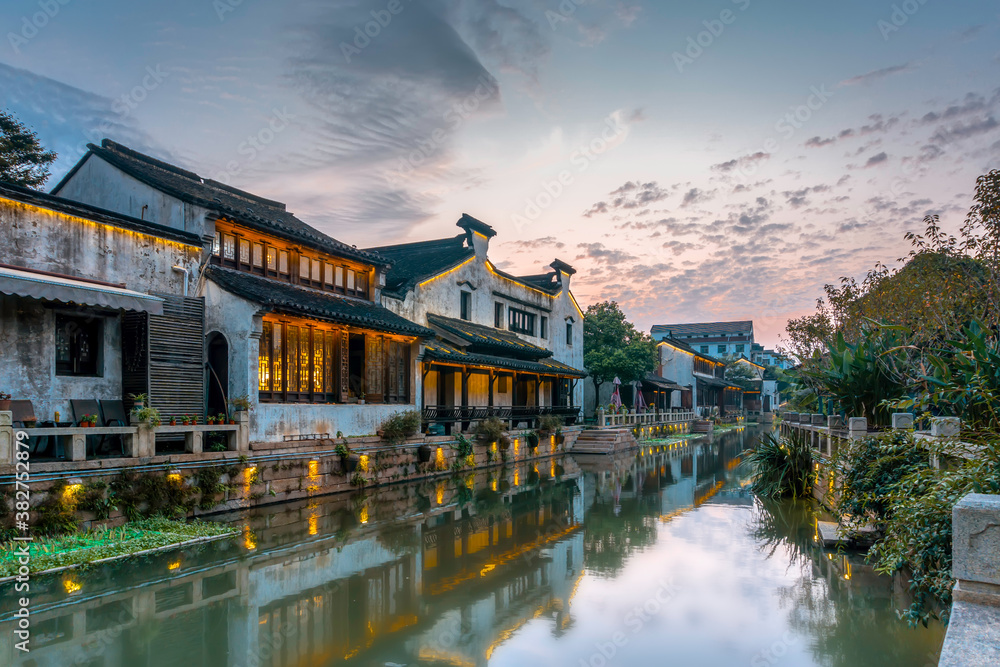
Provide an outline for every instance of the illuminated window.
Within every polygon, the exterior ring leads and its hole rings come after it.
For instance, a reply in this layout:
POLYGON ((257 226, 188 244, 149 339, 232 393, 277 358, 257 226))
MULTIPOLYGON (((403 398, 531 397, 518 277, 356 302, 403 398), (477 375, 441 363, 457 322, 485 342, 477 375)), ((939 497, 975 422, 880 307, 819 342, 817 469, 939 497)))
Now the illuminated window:
POLYGON ((335 273, 335 287, 343 289, 344 287, 344 267, 337 265, 335 273))
POLYGON ((267 246, 267 269, 273 271, 277 271, 277 249, 271 246, 267 246))
POLYGON ((325 284, 329 287, 333 287, 334 275, 334 266, 330 263, 325 263, 325 284))
POLYGON ((246 264, 250 264, 250 253, 251 255, 250 246, 250 241, 246 239, 240 239, 239 243, 240 255, 240 262, 246 264))
POLYGON ((220 255, 221 247, 221 233, 217 231, 215 234, 213 244, 213 254, 217 256, 220 255))
POLYGON ((223 234, 223 258, 225 259, 234 260, 236 256, 236 241, 235 237, 229 234, 223 234))
POLYGON ((318 260, 313 260, 311 268, 311 279, 317 283, 321 282, 322 278, 321 274, 322 268, 322 263, 318 260))
POLYGON ((310 265, 311 261, 309 257, 301 256, 300 259, 300 278, 309 279, 310 277, 310 265))
POLYGON ((279 255, 279 265, 278 269, 281 274, 289 274, 289 255, 288 251, 282 250, 279 255))
POLYGON ((263 267, 264 246, 260 243, 253 243, 253 255, 252 262, 254 267, 263 267))
POLYGON ((355 271, 348 269, 347 272, 347 290, 352 292, 355 288, 355 271))

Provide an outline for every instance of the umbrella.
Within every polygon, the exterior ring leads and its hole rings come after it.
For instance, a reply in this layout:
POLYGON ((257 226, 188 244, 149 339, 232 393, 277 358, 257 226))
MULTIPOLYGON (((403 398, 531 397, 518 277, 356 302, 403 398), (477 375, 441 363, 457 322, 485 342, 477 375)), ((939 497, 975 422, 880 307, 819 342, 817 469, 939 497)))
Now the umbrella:
POLYGON ((622 405, 620 394, 620 387, 621 383, 620 379, 616 376, 612 382, 614 389, 610 399, 610 403, 619 409, 622 405))
POLYGON ((647 407, 644 397, 641 390, 639 383, 634 383, 634 391, 635 395, 634 406, 637 411, 645 411, 647 407))

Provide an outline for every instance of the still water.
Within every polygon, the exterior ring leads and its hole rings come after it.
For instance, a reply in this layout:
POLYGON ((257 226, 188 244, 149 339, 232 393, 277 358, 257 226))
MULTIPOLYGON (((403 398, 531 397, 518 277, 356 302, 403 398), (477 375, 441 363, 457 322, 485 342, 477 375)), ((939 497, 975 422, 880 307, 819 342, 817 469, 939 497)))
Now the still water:
POLYGON ((743 430, 617 457, 565 457, 438 481, 394 486, 348 496, 323 497, 221 517, 242 530, 238 539, 32 582, 32 652, 20 655, 11 645, 14 591, 0 587, 0 665, 118 667, 316 667, 344 663, 367 666, 675 665, 680 666, 935 666, 944 631, 939 627, 909 629, 893 611, 908 604, 905 581, 876 576, 860 557, 827 552, 814 544, 814 511, 805 503, 760 504, 749 494, 742 456, 757 434, 743 430))

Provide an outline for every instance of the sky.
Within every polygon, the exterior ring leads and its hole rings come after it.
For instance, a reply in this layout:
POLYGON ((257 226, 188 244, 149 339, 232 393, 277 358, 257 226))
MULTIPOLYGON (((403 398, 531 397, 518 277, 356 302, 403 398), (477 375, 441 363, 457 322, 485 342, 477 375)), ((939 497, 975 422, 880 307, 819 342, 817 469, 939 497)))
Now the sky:
POLYGON ((877 262, 892 264, 910 250, 904 232, 922 230, 925 215, 940 214, 944 229, 955 232, 968 212, 977 176, 1000 167, 1000 10, 995 1, 938 0, 807 2, 788 0, 475 0, 150 0, 7 0, 0 5, 0 104, 37 131, 43 144, 59 153, 50 187, 85 153, 87 144, 105 137, 262 196, 283 201, 302 219, 344 242, 362 247, 453 236, 463 211, 495 227, 490 257, 514 273, 539 273, 557 256, 576 267, 572 290, 583 306, 613 298, 642 330, 659 323, 753 319, 758 341, 773 347, 788 319, 811 311, 825 284, 863 274, 877 262))

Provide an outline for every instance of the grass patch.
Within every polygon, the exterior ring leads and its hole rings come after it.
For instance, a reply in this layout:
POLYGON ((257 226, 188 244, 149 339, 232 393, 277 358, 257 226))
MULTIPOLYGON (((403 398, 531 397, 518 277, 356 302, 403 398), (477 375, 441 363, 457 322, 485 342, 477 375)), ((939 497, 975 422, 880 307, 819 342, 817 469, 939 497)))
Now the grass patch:
MULTIPOLYGON (((201 521, 183 522, 157 517, 129 523, 121 527, 108 529, 104 528, 55 537, 39 538, 28 544, 31 557, 30 567, 33 574, 60 567, 85 565, 103 559, 129 556, 144 551, 178 544, 199 538, 218 537, 238 533, 229 526, 201 521)), ((24 543, 9 541, 0 544, 0 578, 16 575, 19 566, 16 552, 24 543)))

